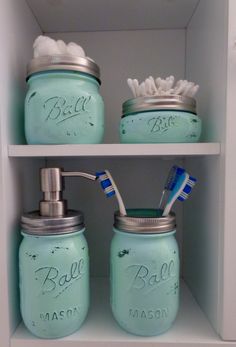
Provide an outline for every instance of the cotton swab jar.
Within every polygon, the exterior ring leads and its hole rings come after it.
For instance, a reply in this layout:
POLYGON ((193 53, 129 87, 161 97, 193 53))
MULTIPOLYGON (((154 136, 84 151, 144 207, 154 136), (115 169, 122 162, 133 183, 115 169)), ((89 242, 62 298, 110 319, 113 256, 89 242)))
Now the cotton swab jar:
POLYGON ((67 144, 102 143, 104 132, 104 105, 102 97, 99 93, 100 81, 100 71, 98 65, 89 58, 66 54, 68 55, 57 54, 52 56, 39 56, 33 59, 29 64, 27 70, 27 76, 28 90, 25 101, 25 133, 27 144, 67 144))
POLYGON ((123 143, 189 143, 198 142, 201 134, 201 121, 196 112, 196 102, 194 98, 181 95, 155 95, 151 96, 144 96, 130 99, 123 103, 123 113, 120 124, 120 141, 123 143))
POLYGON ((136 335, 147 336, 158 335, 168 330, 173 324, 177 314, 179 306, 179 255, 177 242, 175 238, 176 226, 175 216, 172 212, 166 217, 161 216, 162 211, 153 209, 127 209, 127 216, 121 216, 119 212, 115 213, 114 226, 114 235, 111 246, 111 259, 110 263, 111 275, 111 304, 113 315, 116 320, 121 327, 128 332, 136 335))

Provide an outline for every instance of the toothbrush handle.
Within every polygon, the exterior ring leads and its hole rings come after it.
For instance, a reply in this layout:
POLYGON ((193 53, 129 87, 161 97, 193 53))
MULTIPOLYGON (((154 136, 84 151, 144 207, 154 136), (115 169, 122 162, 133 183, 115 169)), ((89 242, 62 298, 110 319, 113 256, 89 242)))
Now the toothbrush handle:
POLYGON ((123 216, 126 216, 127 214, 122 198, 116 185, 109 171, 107 170, 105 170, 106 173, 111 182, 116 194, 118 202, 120 214, 123 216))
POLYGON ((158 208, 161 209, 162 207, 163 200, 166 192, 166 190, 163 190, 162 193, 159 204, 158 208))
POLYGON ((169 214, 173 205, 178 198, 188 181, 189 180, 189 176, 186 172, 186 177, 181 186, 175 194, 170 200, 171 201, 168 201, 163 212, 162 216, 165 217, 169 214))

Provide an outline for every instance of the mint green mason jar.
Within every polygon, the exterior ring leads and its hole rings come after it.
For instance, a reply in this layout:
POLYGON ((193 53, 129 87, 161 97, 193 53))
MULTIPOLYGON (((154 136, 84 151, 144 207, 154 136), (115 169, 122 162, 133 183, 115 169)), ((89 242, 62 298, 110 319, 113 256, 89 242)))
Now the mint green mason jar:
POLYGON ((120 139, 122 143, 189 143, 198 142, 200 138, 202 126, 201 120, 196 113, 196 103, 195 99, 189 97, 177 95, 171 95, 169 96, 161 96, 143 97, 127 100, 123 105, 123 115, 120 124, 120 139))
POLYGON ((25 100, 25 136, 28 144, 87 144, 102 143, 104 132, 104 105, 102 97, 99 93, 100 81, 100 71, 98 65, 89 59, 80 57, 66 56, 57 55, 59 56, 46 56, 33 59, 29 64, 27 70, 27 75, 28 91, 25 100))
POLYGON ((127 211, 127 216, 122 216, 118 213, 115 214, 114 235, 111 246, 111 306, 114 317, 120 326, 128 332, 136 335, 147 336, 158 335, 168 330, 172 325, 176 317, 179 306, 179 257, 178 246, 174 235, 176 230, 175 219, 175 215, 172 213, 166 217, 160 217, 160 211, 149 209, 135 209, 127 211))
POLYGON ((86 240, 83 234, 85 230, 83 220, 83 216, 81 212, 68 211, 67 215, 63 217, 40 217, 38 212, 24 214, 21 219, 22 223, 22 231, 23 239, 19 251, 20 291, 20 305, 21 313, 24 323, 31 333, 41 338, 58 338, 71 334, 80 328, 86 317, 89 305, 89 267, 88 248, 86 240))

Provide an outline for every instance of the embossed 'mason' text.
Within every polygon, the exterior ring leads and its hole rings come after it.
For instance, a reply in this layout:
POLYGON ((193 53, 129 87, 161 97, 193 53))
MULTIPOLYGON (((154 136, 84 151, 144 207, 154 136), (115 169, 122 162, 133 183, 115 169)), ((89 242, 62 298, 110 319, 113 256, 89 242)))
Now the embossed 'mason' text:
POLYGON ((79 316, 79 308, 80 307, 76 306, 75 307, 51 312, 48 312, 40 313, 40 319, 45 322, 46 321, 61 320, 70 319, 76 316, 79 316))
POLYGON ((161 308, 153 310, 154 309, 149 309, 145 310, 130 308, 129 311, 129 317, 139 319, 147 319, 149 320, 154 319, 158 320, 159 319, 167 318, 168 316, 168 308, 161 308))
POLYGON ((79 116, 84 113, 89 111, 88 106, 91 101, 92 97, 91 96, 85 97, 86 96, 73 97, 68 100, 64 97, 55 96, 50 98, 45 101, 43 107, 45 111, 45 121, 53 120, 58 125, 72 118, 79 116))

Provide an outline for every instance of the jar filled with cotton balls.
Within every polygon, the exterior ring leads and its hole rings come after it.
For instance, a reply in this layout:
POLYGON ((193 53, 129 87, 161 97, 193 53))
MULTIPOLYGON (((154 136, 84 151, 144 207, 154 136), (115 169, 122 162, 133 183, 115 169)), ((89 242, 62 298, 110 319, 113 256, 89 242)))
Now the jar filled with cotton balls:
POLYGON ((186 80, 179 80, 175 85, 175 79, 172 75, 163 80, 159 77, 155 79, 151 76, 139 84, 138 79, 128 79, 127 82, 133 94, 134 98, 130 99, 123 103, 123 113, 120 124, 120 138, 122 143, 189 143, 198 142, 200 138, 202 125, 201 120, 196 111, 196 101, 194 97, 200 87, 186 80))
POLYGON ((28 91, 25 100, 25 133, 27 144, 67 144, 102 143, 104 132, 104 103, 99 91, 100 83, 100 70, 97 64, 90 58, 86 56, 82 47, 72 42, 68 44, 61 40, 56 41, 46 36, 39 36, 35 41, 33 45, 34 57, 27 66, 27 75, 28 91))

